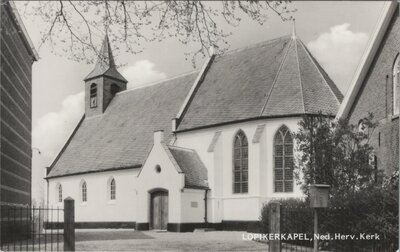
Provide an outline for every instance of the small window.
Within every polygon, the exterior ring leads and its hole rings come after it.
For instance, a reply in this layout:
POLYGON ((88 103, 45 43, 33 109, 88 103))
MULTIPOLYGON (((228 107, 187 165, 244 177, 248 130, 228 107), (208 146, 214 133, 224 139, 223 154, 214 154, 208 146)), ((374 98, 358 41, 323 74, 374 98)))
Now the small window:
POLYGON ((400 56, 398 55, 397 54, 393 67, 393 114, 395 115, 399 114, 400 108, 400 99, 399 95, 400 91, 400 56))
POLYGON ((289 130, 285 125, 282 125, 276 134, 274 140, 274 192, 293 192, 294 179, 293 178, 293 140, 289 130))
POLYGON ((90 90, 90 108, 98 107, 97 106, 97 86, 94 82, 92 85, 91 83, 90 90))
POLYGON ((233 150, 233 193, 248 193, 248 143, 247 138, 245 134, 242 130, 239 130, 234 139, 233 150))
POLYGON ((156 165, 155 169, 157 173, 160 173, 161 172, 161 168, 160 165, 156 165))
POLYGON ((116 198, 116 183, 114 178, 113 178, 110 183, 110 200, 115 200, 116 198))
POLYGON ((81 186, 81 198, 82 202, 87 202, 87 184, 84 180, 81 186))
POLYGON ((58 198, 58 202, 62 202, 63 197, 62 194, 62 186, 60 183, 57 188, 58 198))

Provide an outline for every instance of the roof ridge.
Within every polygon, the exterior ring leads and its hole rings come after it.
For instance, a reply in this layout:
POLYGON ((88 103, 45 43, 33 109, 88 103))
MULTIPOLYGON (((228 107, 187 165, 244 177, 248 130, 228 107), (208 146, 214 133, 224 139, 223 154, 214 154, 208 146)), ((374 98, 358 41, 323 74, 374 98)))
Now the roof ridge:
POLYGON ((261 110, 260 115, 261 117, 264 112, 265 108, 266 108, 270 98, 273 90, 277 81, 279 75, 281 71, 283 66, 286 61, 289 50, 293 42, 293 39, 291 39, 289 44, 287 46, 286 51, 284 57, 283 57, 277 72, 274 78, 273 83, 269 91, 264 104, 261 110))
MULTIPOLYGON (((303 107, 304 114, 305 112, 306 114, 305 103, 303 91, 303 85, 301 77, 300 63, 299 60, 297 41, 298 40, 296 37, 295 41, 295 45, 296 55, 298 70, 299 72, 299 76, 301 91, 301 95, 303 102, 302 101, 303 107)), ((301 44, 301 39, 300 42, 301 44)))
POLYGON ((185 151, 196 152, 194 149, 192 149, 184 147, 171 145, 167 145, 168 148, 173 148, 185 151))
POLYGON ((262 45, 266 45, 270 44, 279 40, 282 40, 286 38, 290 38, 292 36, 290 35, 285 35, 279 37, 264 41, 263 41, 246 46, 237 48, 235 49, 229 50, 222 54, 216 55, 216 58, 218 58, 238 52, 248 49, 255 48, 262 45))
POLYGON ((116 95, 118 95, 126 93, 140 89, 150 87, 161 84, 165 82, 169 81, 183 77, 199 72, 199 70, 193 70, 193 71, 173 76, 169 78, 152 82, 148 82, 147 84, 143 84, 140 86, 135 87, 130 89, 125 90, 117 93, 116 95))
POLYGON ((331 87, 327 82, 327 81, 321 72, 319 68, 315 62, 311 54, 307 49, 301 40, 300 39, 300 43, 303 48, 305 51, 307 55, 313 64, 316 68, 318 72, 324 81, 326 85, 333 95, 337 101, 340 106, 341 103, 339 99, 333 91, 331 87))

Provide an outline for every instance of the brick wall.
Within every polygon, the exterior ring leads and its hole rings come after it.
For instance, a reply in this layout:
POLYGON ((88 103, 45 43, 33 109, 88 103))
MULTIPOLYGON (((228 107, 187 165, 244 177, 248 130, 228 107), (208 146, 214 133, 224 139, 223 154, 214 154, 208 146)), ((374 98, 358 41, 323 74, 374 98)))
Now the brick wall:
POLYGON ((400 24, 399 11, 397 9, 384 37, 358 95, 349 114, 350 123, 354 124, 358 124, 359 120, 367 116, 369 112, 373 113, 375 119, 379 121, 379 125, 375 130, 372 135, 371 143, 375 149, 378 160, 378 168, 384 169, 386 173, 390 173, 395 170, 398 170, 399 164, 399 121, 398 117, 393 117, 393 105, 392 101, 393 95, 393 81, 392 74, 394 61, 396 56, 400 51, 400 24))
POLYGON ((0 145, 1 159, 0 164, 1 176, 1 204, 31 204, 31 124, 32 102, 32 65, 34 58, 24 39, 23 34, 18 27, 16 17, 9 4, 2 1, 1 8, 1 41, 0 45, 1 49, 1 84, 0 99, 1 109, 0 111, 1 123, 0 131, 1 135, 0 145))

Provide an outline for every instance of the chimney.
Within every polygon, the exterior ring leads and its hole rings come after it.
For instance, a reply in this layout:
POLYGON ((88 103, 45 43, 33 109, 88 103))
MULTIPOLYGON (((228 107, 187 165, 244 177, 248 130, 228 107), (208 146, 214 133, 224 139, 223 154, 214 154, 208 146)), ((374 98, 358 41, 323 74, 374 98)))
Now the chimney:
POLYGON ((177 127, 177 123, 178 119, 177 118, 173 118, 175 119, 172 119, 172 132, 175 132, 177 127))
POLYGON ((157 130, 159 131, 155 131, 154 134, 154 144, 160 143, 164 143, 164 131, 162 130, 157 130))

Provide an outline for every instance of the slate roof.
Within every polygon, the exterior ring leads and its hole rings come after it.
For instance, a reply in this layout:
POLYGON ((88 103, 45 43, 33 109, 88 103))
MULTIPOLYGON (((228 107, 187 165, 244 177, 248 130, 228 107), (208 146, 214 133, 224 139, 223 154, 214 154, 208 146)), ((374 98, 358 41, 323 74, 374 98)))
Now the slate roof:
POLYGON ((98 59, 94 68, 85 78, 84 80, 86 81, 95 78, 99 76, 106 76, 127 82, 127 80, 117 71, 114 58, 112 52, 108 36, 106 35, 104 40, 100 51, 98 57, 98 59))
POLYGON ((48 177, 55 177, 83 173, 125 168, 141 167, 153 143, 153 132, 157 130, 164 130, 166 143, 171 137, 171 121, 176 115, 182 103, 190 89, 198 73, 194 72, 189 74, 165 81, 155 85, 139 88, 118 93, 110 103, 103 115, 84 119, 78 127, 68 143, 52 165, 48 177))
POLYGON ((205 76, 187 105, 186 111, 180 119, 177 131, 181 131, 250 119, 291 116, 298 115, 322 113, 328 115, 336 115, 343 96, 337 87, 303 44, 297 37, 285 36, 216 57, 209 67, 205 76))
POLYGON ((179 166, 185 175, 185 188, 208 188, 208 179, 207 170, 204 164, 201 160, 196 151, 189 149, 180 147, 172 146, 167 146, 179 166))
MULTIPOLYGON (((188 100, 185 111, 179 120, 178 131, 259 118, 278 117, 318 113, 320 111, 325 114, 335 115, 343 96, 329 77, 323 70, 300 40, 295 37, 286 36, 232 52, 214 58, 196 88, 192 87, 200 72, 195 72, 159 83, 154 85, 121 92, 116 95, 102 115, 89 118, 83 118, 66 144, 51 166, 49 177, 54 177, 127 168, 140 168, 148 154, 153 143, 153 131, 163 130, 168 143, 171 139, 171 121, 180 110, 184 101, 188 100), (188 98, 191 89, 195 92, 188 98)), ((185 183, 193 187, 206 188, 207 171, 196 152, 186 150, 171 146, 168 148, 185 174, 185 183)), ((108 61, 99 60, 93 70, 86 79, 94 78, 99 75, 108 75, 114 78, 125 80, 116 69, 107 36, 100 51, 108 61)))

